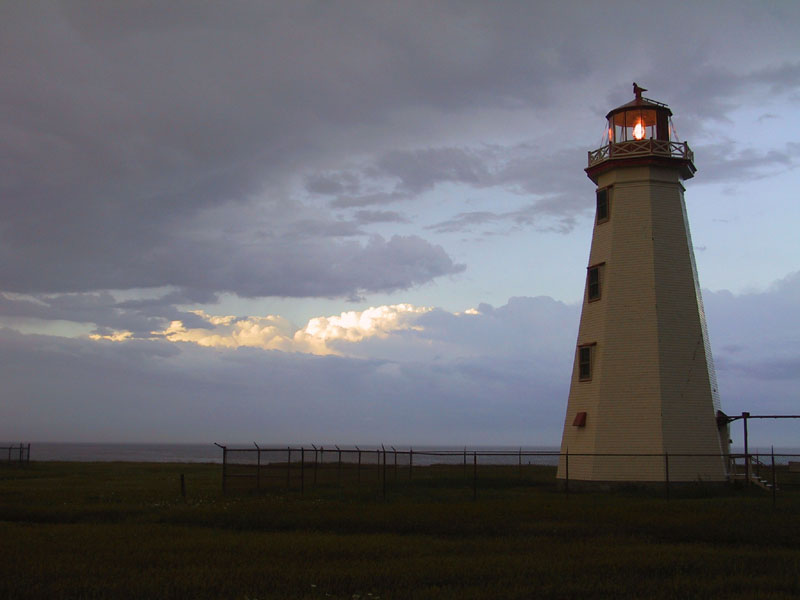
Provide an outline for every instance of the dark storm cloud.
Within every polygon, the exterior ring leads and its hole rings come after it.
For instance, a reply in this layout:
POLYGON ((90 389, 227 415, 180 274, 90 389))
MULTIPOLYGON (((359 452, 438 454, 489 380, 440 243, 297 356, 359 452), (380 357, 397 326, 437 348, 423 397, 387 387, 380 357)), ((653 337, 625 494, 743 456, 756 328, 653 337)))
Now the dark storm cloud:
POLYGON ((355 212, 354 216, 357 222, 361 224, 378 223, 388 223, 392 222, 399 223, 410 223, 409 219, 405 217, 400 213, 396 211, 361 210, 360 210, 355 212))
POLYGON ((397 179, 399 191, 407 191, 415 195, 444 182, 455 182, 480 187, 490 185, 490 171, 486 164, 486 158, 479 153, 460 148, 429 148, 429 149, 409 151, 392 151, 381 157, 375 166, 378 175, 397 179))
POLYGON ((736 150, 732 148, 730 144, 721 144, 700 146, 695 149, 696 162, 698 169, 702 169, 702 176, 697 183, 705 184, 748 181, 760 179, 793 169, 800 165, 800 143, 789 143, 784 148, 765 151, 750 149, 736 150))
POLYGON ((795 413, 796 390, 800 382, 800 370, 795 350, 796 340, 800 338, 800 325, 795 315, 800 299, 800 272, 796 272, 775 283, 766 291, 735 295, 725 291, 714 292, 704 291, 703 297, 708 318, 709 330, 722 397, 728 401, 733 413, 756 408, 765 413, 795 413))
MULTIPOLYGON (((0 258, 6 288, 15 291, 78 291, 105 288, 180 284, 180 272, 205 289, 251 293, 241 287, 240 276, 262 280, 257 293, 280 294, 312 287, 324 294, 380 289, 381 282, 369 278, 369 248, 328 240, 281 255, 288 263, 253 269, 252 253, 230 245, 209 229, 198 244, 184 227, 205 209, 226 203, 232 212, 263 192, 286 211, 292 204, 275 186, 299 159, 310 165, 338 145, 337 136, 351 126, 368 127, 399 103, 414 100, 441 106, 458 97, 453 82, 434 84, 436 64, 456 58, 437 46, 440 32, 434 28, 399 43, 407 52, 395 52, 379 30, 387 7, 344 7, 332 12, 317 4, 224 7, 177 4, 170 8, 110 3, 101 11, 89 3, 7 5, 3 31, 5 132, 2 149, 3 233, 0 258), (329 255, 345 254, 356 270, 347 284, 330 287, 293 282, 274 285, 274 270, 286 277, 305 269, 304 260, 295 265, 293 257, 317 249, 315 260, 323 263, 329 255), (431 72, 408 70, 403 64, 428 48, 431 72), (237 276, 212 278, 202 285, 200 272, 228 270, 237 276), (32 264, 42 271, 29 273, 32 264), (377 27, 365 26, 375 18, 377 27)), ((401 284, 405 286, 457 270, 442 260, 439 249, 411 239, 424 268, 401 284)), ((253 244, 261 263, 273 263, 274 249, 253 244)), ((416 27, 402 17, 395 22, 400 30, 416 27)), ((408 272, 412 264, 385 265, 408 272)), ((430 8, 432 20, 445 17, 436 9, 430 8)))
POLYGON ((0 21, 0 68, 4 74, 0 144, 0 264, 3 290, 51 294, 168 285, 245 295, 343 294, 398 289, 459 271, 443 249, 417 238, 380 245, 364 240, 360 230, 323 213, 307 220, 308 208, 292 194, 292 185, 304 182, 309 193, 332 195, 331 208, 358 208, 400 202, 445 181, 474 186, 518 186, 519 191, 563 200, 535 202, 544 214, 556 215, 555 227, 568 228, 557 217, 575 188, 561 186, 563 169, 511 173, 513 165, 497 165, 485 147, 454 147, 446 124, 484 119, 493 110, 521 116, 530 110, 544 118, 563 119, 575 97, 597 97, 597 80, 610 91, 639 69, 682 107, 700 103, 696 116, 722 120, 737 103, 733 96, 754 85, 782 94, 797 88, 799 64, 775 59, 771 65, 728 71, 708 61, 714 44, 748 58, 726 31, 765 27, 775 44, 795 38, 775 24, 791 22, 797 12, 790 6, 756 12, 745 3, 723 14, 700 5, 678 31, 648 24, 674 22, 675 12, 667 6, 505 3, 502 8, 482 2, 405 3, 359 2, 213 3, 85 2, 5 2, 0 21), (373 189, 359 177, 339 172, 350 157, 361 157, 389 184, 373 189), (418 262, 385 263, 384 269, 406 273, 385 289, 386 279, 374 269, 372 252, 378 246, 385 260, 418 262), (311 245, 286 236, 294 224, 318 238, 311 245), (608 34, 621 29, 647 32, 619 45, 608 34), (399 245, 416 248, 413 253, 391 251, 399 245), (207 218, 224 207, 224 219, 207 218))
MULTIPOLYGON (((137 337, 149 337, 152 331, 162 329, 169 321, 180 320, 188 327, 207 327, 208 323, 193 313, 179 310, 174 305, 198 302, 198 296, 176 292, 152 299, 119 301, 110 292, 82 293, 47 295, 43 294, 27 297, 13 297, 0 293, 0 314, 5 317, 29 319, 56 320, 93 324, 96 332, 102 334, 114 331, 130 331, 137 337)), ((206 296, 207 301, 214 299, 206 296)))
POLYGON ((452 218, 424 227, 437 233, 468 231, 477 225, 493 224, 536 227, 543 230, 569 231, 575 226, 576 216, 590 207, 585 194, 587 183, 573 174, 581 169, 586 158, 585 149, 573 148, 549 151, 532 144, 518 144, 511 146, 494 145, 473 149, 445 147, 421 150, 393 151, 378 158, 374 164, 367 165, 358 173, 347 171, 326 175, 326 181, 346 180, 352 183, 347 191, 353 196, 339 196, 340 186, 315 186, 316 194, 338 196, 330 203, 339 209, 402 202, 442 184, 455 183, 478 189, 494 187, 519 196, 521 204, 518 209, 504 212, 480 211, 458 212, 452 218), (363 186, 378 188, 383 185, 386 191, 360 195, 363 186))

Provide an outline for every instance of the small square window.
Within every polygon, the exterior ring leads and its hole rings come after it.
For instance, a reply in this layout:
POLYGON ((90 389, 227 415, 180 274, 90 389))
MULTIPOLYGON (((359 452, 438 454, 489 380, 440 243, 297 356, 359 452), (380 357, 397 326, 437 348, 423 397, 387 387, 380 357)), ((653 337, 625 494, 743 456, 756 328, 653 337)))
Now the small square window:
POLYGON ((592 380, 593 362, 594 344, 591 345, 581 346, 578 349, 579 380, 585 381, 592 380))
POLYGON ((597 189, 596 196, 596 222, 601 223, 609 220, 610 216, 610 188, 597 189))

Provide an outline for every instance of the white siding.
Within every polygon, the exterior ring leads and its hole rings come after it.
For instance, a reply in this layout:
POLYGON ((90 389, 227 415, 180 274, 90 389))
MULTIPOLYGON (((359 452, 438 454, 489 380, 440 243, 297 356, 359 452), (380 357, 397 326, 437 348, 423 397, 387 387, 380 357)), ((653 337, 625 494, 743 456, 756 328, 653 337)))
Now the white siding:
MULTIPOLYGON (((577 350, 562 440, 562 452, 659 454, 668 453, 704 453, 719 455, 721 451, 715 417, 719 402, 685 210, 682 187, 677 169, 641 166, 616 168, 600 176, 598 187, 613 186, 609 221, 595 225, 588 265, 604 263, 600 300, 584 302, 577 345, 596 342, 592 381, 578 381, 577 350), (576 412, 587 411, 586 428, 572 426, 576 412)), ((621 458, 570 457, 569 479, 604 481, 662 481, 664 477, 664 457, 621 458)), ((676 459, 670 460, 670 481, 724 480, 726 476, 722 459, 676 459)), ((557 477, 564 478, 565 465, 562 458, 557 477)))

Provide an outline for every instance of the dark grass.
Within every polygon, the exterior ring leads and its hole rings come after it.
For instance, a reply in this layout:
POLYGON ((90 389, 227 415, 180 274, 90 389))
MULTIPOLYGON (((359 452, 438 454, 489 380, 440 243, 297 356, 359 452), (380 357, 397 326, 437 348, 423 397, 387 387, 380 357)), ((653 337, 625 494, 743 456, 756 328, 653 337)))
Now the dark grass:
POLYGON ((480 467, 477 501, 472 499, 472 481, 457 467, 418 468, 411 482, 387 477, 386 499, 378 470, 360 485, 339 486, 318 476, 317 487, 307 480, 305 494, 281 489, 276 480, 270 489, 221 495, 221 466, 112 463, 31 463, 27 469, 0 465, 0 598, 379 598, 792 598, 800 595, 800 495, 793 490, 780 493, 774 509, 769 494, 739 489, 723 494, 665 498, 656 491, 565 495, 555 490, 551 468, 527 467, 521 475, 512 467, 480 467), (180 497, 180 473, 186 475, 187 499, 180 497))

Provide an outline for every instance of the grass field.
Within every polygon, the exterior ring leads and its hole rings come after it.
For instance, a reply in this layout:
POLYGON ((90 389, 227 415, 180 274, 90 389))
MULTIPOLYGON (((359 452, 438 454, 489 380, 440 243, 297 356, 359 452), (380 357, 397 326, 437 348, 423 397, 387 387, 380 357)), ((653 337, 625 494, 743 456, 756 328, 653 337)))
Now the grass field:
POLYGON ((278 490, 222 496, 219 465, 103 463, 32 463, 26 468, 0 466, 0 598, 234 598, 343 598, 353 600, 408 598, 795 598, 800 596, 800 493, 781 492, 775 509, 765 492, 739 490, 723 496, 670 498, 645 493, 565 495, 554 490, 552 471, 539 466, 521 479, 509 472, 484 481, 475 502, 469 484, 459 477, 421 480, 403 484, 390 482, 385 501, 376 486, 343 490, 334 486, 310 488, 303 494, 278 490), (180 497, 180 473, 186 474, 187 499, 180 497))

